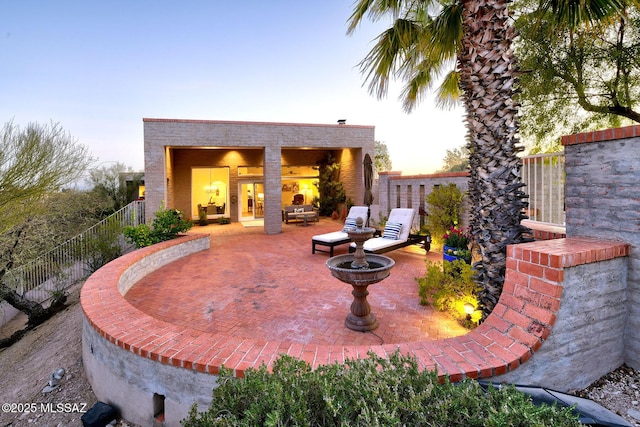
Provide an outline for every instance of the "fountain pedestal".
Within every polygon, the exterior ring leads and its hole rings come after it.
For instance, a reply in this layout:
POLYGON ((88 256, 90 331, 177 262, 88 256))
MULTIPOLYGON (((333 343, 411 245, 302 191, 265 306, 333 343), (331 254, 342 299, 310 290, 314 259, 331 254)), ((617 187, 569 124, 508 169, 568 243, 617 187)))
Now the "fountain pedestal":
POLYGON ((367 300, 369 285, 376 283, 388 277, 395 261, 389 257, 373 254, 365 254, 363 247, 365 241, 372 237, 375 229, 363 226, 363 218, 357 218, 356 227, 345 230, 351 239, 356 245, 356 251, 352 254, 340 255, 329 258, 326 263, 333 276, 345 283, 349 284, 353 287, 352 294, 354 298, 350 308, 350 312, 345 319, 345 326, 350 329, 358 331, 367 331, 376 329, 378 324, 376 317, 371 311, 371 307, 367 300))
POLYGON ((351 330, 360 331, 367 331, 376 329, 379 325, 375 314, 371 312, 371 307, 366 297, 369 293, 367 289, 368 285, 360 286, 352 284, 353 288, 352 294, 354 299, 350 307, 350 311, 345 320, 345 326, 351 330))

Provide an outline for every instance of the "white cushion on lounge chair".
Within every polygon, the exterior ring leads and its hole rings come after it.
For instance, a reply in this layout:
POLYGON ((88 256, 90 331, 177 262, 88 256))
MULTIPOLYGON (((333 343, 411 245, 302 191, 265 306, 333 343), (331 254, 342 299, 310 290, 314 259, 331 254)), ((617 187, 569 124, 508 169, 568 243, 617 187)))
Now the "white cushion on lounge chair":
POLYGON ((415 210, 410 208, 396 208, 392 209, 389 215, 388 221, 396 223, 401 223, 402 227, 400 231, 398 236, 398 240, 404 241, 408 239, 411 229, 413 225, 413 220, 415 216, 415 210))
MULTIPOLYGON (((322 242, 330 243, 342 240, 349 238, 347 233, 341 230, 341 231, 332 232, 319 235, 312 236, 312 240, 322 242)), ((349 211, 348 218, 355 218, 362 217, 366 223, 368 207, 366 206, 352 206, 349 211)))
MULTIPOLYGON (((402 225, 397 239, 392 239, 381 237, 372 238, 364 242, 363 249, 366 251, 375 252, 379 250, 401 244, 407 241, 413 224, 413 220, 415 216, 415 210, 410 208, 396 208, 391 210, 387 222, 403 224, 402 225)), ((351 246, 355 248, 355 243, 351 243, 351 246)))
POLYGON ((327 243, 331 243, 343 240, 349 238, 348 233, 341 231, 337 231, 335 232, 325 233, 325 234, 313 236, 312 239, 316 241, 326 242, 327 243))
POLYGON ((366 225, 368 211, 368 207, 366 206, 352 206, 349 211, 348 215, 346 216, 349 218, 356 218, 360 217, 364 220, 366 225))
MULTIPOLYGON (((385 248, 391 247, 397 245, 406 241, 406 239, 398 240, 380 237, 376 237, 368 240, 364 242, 363 247, 365 251, 375 252, 385 248)), ((355 248, 355 243, 350 244, 355 248)))

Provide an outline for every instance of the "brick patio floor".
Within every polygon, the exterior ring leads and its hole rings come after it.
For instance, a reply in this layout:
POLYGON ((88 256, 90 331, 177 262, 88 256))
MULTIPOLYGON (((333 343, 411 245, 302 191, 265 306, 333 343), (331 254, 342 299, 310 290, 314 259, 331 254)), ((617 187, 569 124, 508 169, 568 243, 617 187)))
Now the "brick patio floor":
MULTIPOLYGON (((335 279, 326 266, 327 253, 311 254, 311 236, 340 229, 342 223, 322 218, 319 223, 304 227, 294 224, 283 224, 283 233, 276 235, 265 235, 262 227, 244 228, 241 224, 194 226, 190 233, 208 233, 211 237, 211 249, 191 255, 159 269, 139 282, 124 296, 130 303, 154 318, 206 332, 221 332, 235 337, 272 341, 337 345, 361 345, 394 344, 446 338, 465 334, 466 330, 446 314, 436 312, 429 306, 420 306, 416 278, 423 275, 426 267, 424 249, 414 246, 387 253, 396 263, 387 279, 369 287, 369 302, 381 325, 373 332, 358 332, 347 329, 344 324, 352 299, 350 286, 335 279)), ((426 259, 441 261, 442 253, 427 253, 426 259)), ((348 253, 348 245, 335 248, 334 255, 348 253)))

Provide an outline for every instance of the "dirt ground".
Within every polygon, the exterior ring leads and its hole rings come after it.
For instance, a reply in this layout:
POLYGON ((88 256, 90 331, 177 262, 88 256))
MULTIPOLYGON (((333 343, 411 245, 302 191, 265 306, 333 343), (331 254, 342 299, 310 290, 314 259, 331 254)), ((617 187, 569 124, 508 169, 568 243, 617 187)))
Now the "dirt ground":
MULTIPOLYGON (((68 308, 51 319, 28 333, 17 343, 8 348, 0 350, 0 372, 2 376, 0 383, 0 427, 38 426, 57 427, 82 425, 81 416, 97 402, 85 375, 81 352, 82 334, 82 313, 79 301, 79 290, 73 290, 70 294, 68 308), (43 389, 49 384, 51 374, 59 368, 64 368, 65 374, 54 391, 43 393, 43 389)), ((8 335, 18 328, 23 327, 27 317, 19 316, 0 330, 0 338, 8 335)), ((118 426, 134 426, 129 423, 119 421, 118 426)))
MULTIPOLYGON (((0 427, 44 426, 48 427, 81 426, 81 416, 95 404, 97 400, 88 382, 84 371, 81 348, 82 336, 82 312, 79 302, 79 290, 71 290, 68 308, 51 319, 28 333, 17 343, 8 348, 0 350, 0 427), (43 393, 43 389, 48 385, 52 373, 62 367, 66 372, 57 388, 49 393, 43 393)), ((640 426, 640 372, 626 367, 622 367, 595 382, 588 388, 577 393, 583 397, 587 397, 627 419, 633 426, 640 426)), ((0 330, 0 338, 23 326, 26 318, 20 316, 0 330)), ((126 427, 137 427, 120 419, 115 426, 126 427)))

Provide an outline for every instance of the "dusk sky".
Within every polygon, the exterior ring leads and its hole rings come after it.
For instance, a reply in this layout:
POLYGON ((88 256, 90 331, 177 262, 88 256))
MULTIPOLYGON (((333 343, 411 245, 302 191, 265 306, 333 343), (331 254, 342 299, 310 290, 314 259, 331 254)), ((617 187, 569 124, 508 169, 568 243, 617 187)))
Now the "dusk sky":
POLYGON ((411 114, 404 113, 398 99, 401 83, 394 83, 386 100, 380 100, 369 94, 358 64, 372 47, 376 36, 389 26, 390 21, 366 22, 350 37, 345 33, 354 2, 335 0, 316 1, 290 0, 229 2, 213 1, 48 1, 3 1, 0 17, 0 116, 3 124, 11 120, 22 127, 30 122, 58 123, 79 142, 88 146, 97 163, 118 161, 139 170, 144 168, 142 118, 165 118, 335 124, 338 119, 346 119, 348 124, 376 126, 375 139, 385 143, 389 149, 394 169, 405 174, 430 173, 441 167, 446 150, 463 146, 465 133, 461 108, 453 111, 437 110, 432 99, 427 99, 411 114))

